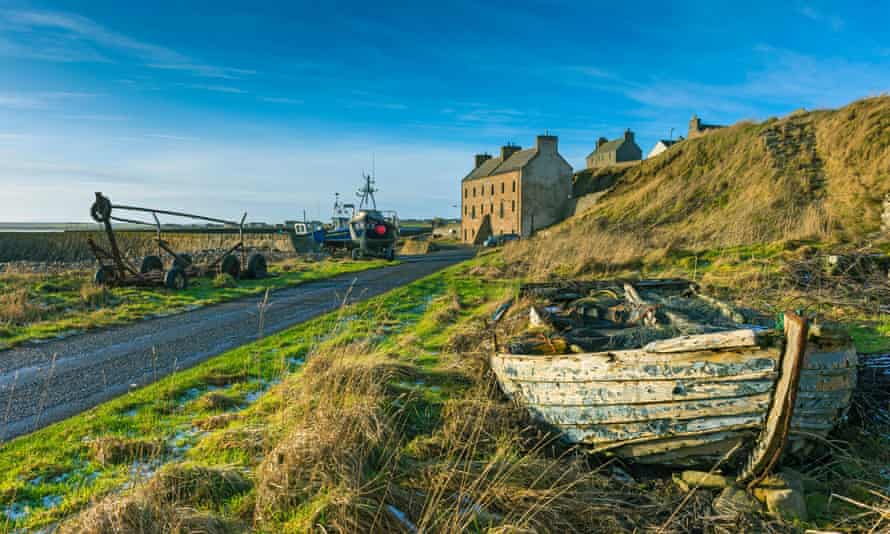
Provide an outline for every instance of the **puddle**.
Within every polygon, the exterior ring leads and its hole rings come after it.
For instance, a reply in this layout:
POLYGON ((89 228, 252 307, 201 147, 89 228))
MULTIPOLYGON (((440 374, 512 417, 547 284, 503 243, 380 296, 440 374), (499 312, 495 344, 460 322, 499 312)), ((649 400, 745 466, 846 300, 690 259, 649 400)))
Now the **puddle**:
POLYGON ((60 505, 63 501, 63 497, 59 495, 51 495, 42 497, 41 501, 43 508, 47 509, 51 509, 56 507, 60 505))
POLYGON ((8 520, 13 521, 17 521, 23 519, 29 515, 31 511, 30 506, 17 503, 13 503, 3 509, 3 513, 8 520))

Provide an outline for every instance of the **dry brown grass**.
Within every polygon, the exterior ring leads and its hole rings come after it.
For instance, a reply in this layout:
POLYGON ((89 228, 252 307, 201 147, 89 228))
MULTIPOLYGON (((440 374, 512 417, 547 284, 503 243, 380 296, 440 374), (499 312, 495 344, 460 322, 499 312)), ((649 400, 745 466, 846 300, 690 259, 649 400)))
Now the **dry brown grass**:
POLYGON ((174 534, 231 534, 244 531, 244 528, 209 514, 183 507, 175 507, 160 504, 143 493, 138 493, 134 495, 123 497, 115 495, 110 496, 61 525, 57 531, 61 534, 110 534, 114 533, 141 534, 169 533, 174 534))
POLYGON ((5 291, 0 295, 0 323, 25 324, 36 320, 40 318, 42 311, 40 307, 32 303, 25 288, 18 288, 5 291))
POLYGON ((210 467, 189 463, 167 465, 153 476, 145 488, 146 493, 159 503, 182 505, 196 505, 222 502, 234 496, 248 491, 253 485, 242 471, 231 467, 210 467))
POLYGON ((108 304, 111 299, 111 292, 105 287, 90 283, 86 283, 81 286, 80 291, 79 291, 81 302, 84 306, 90 309, 95 309, 100 308, 108 304))
POLYGON ((163 452, 164 448, 162 444, 156 442, 116 437, 112 436, 97 438, 90 442, 89 446, 95 460, 103 464, 118 464, 138 460, 142 460, 157 457, 163 452))

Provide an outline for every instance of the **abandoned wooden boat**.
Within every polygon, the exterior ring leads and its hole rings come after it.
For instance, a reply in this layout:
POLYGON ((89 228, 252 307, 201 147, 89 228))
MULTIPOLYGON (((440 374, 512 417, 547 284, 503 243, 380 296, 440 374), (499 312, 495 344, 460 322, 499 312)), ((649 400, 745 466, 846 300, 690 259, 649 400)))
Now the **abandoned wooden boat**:
MULTIPOLYGON (((743 314, 726 305, 702 295, 689 282, 648 280, 631 284, 602 282, 564 286, 552 292, 548 285, 523 286, 522 294, 531 297, 567 295, 555 302, 585 301, 588 308, 598 307, 586 295, 609 292, 612 306, 581 314, 586 317, 594 315, 598 338, 587 333, 577 338, 608 340, 600 350, 587 351, 573 344, 566 354, 516 354, 517 343, 505 343, 489 360, 502 391, 527 409, 535 420, 560 432, 566 441, 582 445, 593 452, 610 454, 640 462, 685 465, 713 463, 734 449, 748 454, 741 478, 751 478, 785 452, 801 453, 835 427, 846 414, 856 381, 857 354, 849 337, 840 329, 811 323, 791 312, 781 315, 781 324, 770 327, 739 324, 743 314), (709 306, 724 319, 718 324, 694 324, 670 307, 677 300, 709 306), (629 330, 634 331, 642 343, 608 346, 629 330), (662 338, 647 342, 641 332, 662 329, 662 338), (617 307, 632 322, 615 319, 617 307)), ((553 324, 571 315, 578 317, 577 305, 571 313, 562 313, 572 305, 531 308, 533 317, 550 314, 553 324)), ((575 321, 563 333, 550 329, 554 338, 579 328, 575 321)), ((743 462, 745 454, 732 455, 743 462)))

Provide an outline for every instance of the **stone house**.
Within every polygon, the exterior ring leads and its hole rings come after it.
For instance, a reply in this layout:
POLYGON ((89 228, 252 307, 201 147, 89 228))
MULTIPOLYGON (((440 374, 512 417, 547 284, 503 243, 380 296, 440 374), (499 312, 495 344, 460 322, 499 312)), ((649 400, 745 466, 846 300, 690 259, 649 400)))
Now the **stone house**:
POLYGON ((596 148, 586 158, 587 168, 594 168, 614 165, 620 163, 638 161, 642 160, 642 149, 635 143, 634 134, 630 129, 626 129, 623 137, 610 141, 603 137, 599 138, 596 148))
POLYGON ((726 128, 723 125, 709 124, 702 123, 701 119, 694 114, 690 120, 689 125, 687 138, 692 139, 696 137, 699 137, 717 129, 726 128))
POLYGON ((476 154, 474 162, 474 168, 461 182, 461 240, 466 243, 481 244, 488 236, 513 233, 528 237, 537 229, 551 225, 564 219, 568 214, 572 189, 572 168, 558 152, 558 137, 549 135, 541 135, 536 138, 535 147, 524 150, 512 144, 501 147, 499 158, 485 154, 476 154))
POLYGON ((685 139, 681 136, 676 140, 659 140, 653 147, 647 155, 647 159, 652 158, 664 152, 677 143, 685 139))

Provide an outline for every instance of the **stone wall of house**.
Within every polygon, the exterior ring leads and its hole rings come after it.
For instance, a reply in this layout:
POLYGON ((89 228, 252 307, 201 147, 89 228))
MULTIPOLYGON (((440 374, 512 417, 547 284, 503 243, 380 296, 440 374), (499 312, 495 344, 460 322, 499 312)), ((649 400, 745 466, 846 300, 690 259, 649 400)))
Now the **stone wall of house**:
POLYGON ((474 243, 482 230, 495 234, 518 233, 520 221, 519 171, 499 174, 462 183, 462 209, 461 240, 466 243, 474 243), (483 219, 485 215, 490 215, 487 228, 483 228, 483 219))

